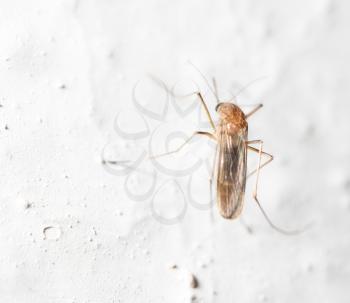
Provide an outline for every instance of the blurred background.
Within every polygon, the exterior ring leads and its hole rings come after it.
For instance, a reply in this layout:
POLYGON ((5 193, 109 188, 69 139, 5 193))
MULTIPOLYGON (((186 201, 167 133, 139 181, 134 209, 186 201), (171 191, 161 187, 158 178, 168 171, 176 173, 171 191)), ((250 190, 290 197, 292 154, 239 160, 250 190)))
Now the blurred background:
MULTIPOLYGON (((66 303, 125 302, 348 302, 350 279, 350 184, 349 59, 349 4, 346 0, 280 1, 146 1, 78 0, 36 1, 2 0, 0 7, 0 302, 62 302, 66 303), (242 218, 230 222, 220 217, 210 198, 209 180, 215 143, 200 137, 176 155, 149 162, 145 155, 170 150, 188 138, 194 130, 210 130, 198 101, 191 96, 177 100, 168 91, 183 95, 200 88, 216 121, 215 100, 208 85, 196 68, 209 79, 216 78, 220 99, 227 100, 239 93, 234 101, 243 106, 263 102, 265 107, 249 119, 249 139, 264 139, 264 149, 275 156, 274 161, 262 170, 259 185, 259 198, 266 211, 277 225, 289 229, 297 229, 312 224, 304 233, 293 236, 281 235, 269 227, 251 196, 254 180, 249 179, 242 218), (138 160, 133 169, 101 161, 138 160)), ((249 167, 256 166, 256 156, 251 155, 249 167)))

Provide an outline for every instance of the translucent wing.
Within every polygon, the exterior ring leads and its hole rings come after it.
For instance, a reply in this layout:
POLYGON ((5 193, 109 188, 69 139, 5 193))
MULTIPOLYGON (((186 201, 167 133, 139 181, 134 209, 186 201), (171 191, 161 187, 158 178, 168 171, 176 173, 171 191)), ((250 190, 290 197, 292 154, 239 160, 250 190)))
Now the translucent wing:
POLYGON ((240 129, 239 131, 233 131, 229 124, 225 124, 220 126, 218 133, 218 146, 217 161, 216 165, 217 169, 216 175, 217 179, 217 187, 216 185, 218 207, 221 215, 225 218, 230 219, 234 219, 241 213, 243 206, 246 181, 247 157, 246 138, 247 140, 247 128, 240 129))

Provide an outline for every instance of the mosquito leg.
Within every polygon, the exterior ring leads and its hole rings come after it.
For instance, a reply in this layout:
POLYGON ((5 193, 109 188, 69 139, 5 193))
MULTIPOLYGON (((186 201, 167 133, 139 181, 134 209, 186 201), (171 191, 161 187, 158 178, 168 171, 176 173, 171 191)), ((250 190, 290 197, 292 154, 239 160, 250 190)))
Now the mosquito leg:
MULTIPOLYGON (((214 132, 216 131, 215 124, 211 116, 207 106, 201 93, 199 92, 194 92, 181 97, 184 97, 182 98, 193 96, 195 93, 198 96, 203 106, 207 116, 212 128, 213 128, 214 132)), ((152 78, 156 83, 158 85, 162 87, 160 88, 165 88, 167 92, 173 96, 173 97, 177 98, 178 96, 175 95, 174 92, 170 91, 160 80, 153 76, 151 76, 151 80, 152 78)), ((215 96, 217 100, 218 103, 219 101, 217 95, 217 90, 215 78, 214 80, 213 78, 214 88, 215 91, 213 91, 209 84, 209 83, 199 70, 191 63, 196 70, 200 73, 207 83, 210 89, 213 93, 215 96)))
POLYGON ((253 193, 253 197, 256 201, 257 199, 257 192, 259 177, 260 172, 261 168, 261 164, 262 152, 263 143, 261 140, 258 151, 259 157, 257 170, 256 175, 256 180, 254 189, 253 193))
MULTIPOLYGON (((277 231, 283 234, 288 235, 298 234, 303 231, 301 230, 286 230, 282 229, 274 224, 269 217, 261 205, 259 201, 257 192, 259 179, 260 171, 263 165, 261 164, 261 160, 263 153, 262 149, 263 147, 263 141, 259 140, 249 141, 252 143, 259 143, 259 149, 252 149, 257 152, 258 152, 259 156, 258 167, 257 165, 256 174, 256 180, 253 192, 253 198, 257 204, 263 215, 270 226, 277 231)), ((269 163, 272 159, 271 157, 269 163)), ((265 163, 265 165, 269 162, 265 163)))
MULTIPOLYGON (((197 135, 201 135, 206 136, 214 140, 217 140, 215 134, 210 133, 208 132, 200 131, 196 131, 183 143, 177 148, 171 151, 164 153, 161 154, 148 156, 146 159, 155 159, 161 157, 179 152, 180 152, 183 147, 187 144, 197 135)), ((130 160, 126 160, 118 161, 114 160, 110 161, 102 160, 102 164, 104 164, 108 163, 112 165, 127 166, 128 163, 132 163, 132 161, 130 160)))
POLYGON ((151 159, 153 159, 176 153, 178 152, 187 144, 197 135, 201 135, 206 136, 212 139, 216 140, 216 138, 214 134, 207 132, 200 131, 196 131, 183 143, 177 148, 171 151, 164 153, 156 155, 152 155, 148 157, 151 159))
POLYGON ((197 92, 197 94, 200 100, 205 111, 212 128, 215 133, 216 131, 216 129, 215 124, 211 116, 207 106, 201 93, 199 92, 197 92))
MULTIPOLYGON (((263 151, 261 151, 261 154, 269 158, 263 163, 259 166, 259 169, 260 169, 265 166, 273 160, 273 156, 270 154, 263 151)), ((259 149, 257 149, 248 145, 247 146, 248 149, 253 151, 259 154, 259 149)), ((247 144, 262 143, 260 144, 264 143, 260 140, 255 140, 253 141, 248 141, 247 144)), ((258 171, 258 169, 255 169, 247 175, 247 179, 248 178, 254 174, 258 171)))
POLYGON ((210 184, 210 192, 211 190, 210 194, 212 198, 212 186, 214 178, 215 168, 216 160, 217 148, 214 156, 213 163, 211 170, 212 170, 210 176, 209 180, 210 184))
MULTIPOLYGON (((214 157, 213 159, 211 171, 209 180, 210 192, 210 200, 211 202, 213 198, 214 200, 213 193, 213 182, 215 175, 216 158, 217 158, 218 147, 216 147, 214 157)), ((211 206, 211 220, 214 221, 214 216, 213 209, 211 206)))
POLYGON ((245 117, 246 119, 252 115, 256 112, 263 107, 263 104, 258 104, 257 106, 248 113, 245 115, 245 117))
MULTIPOLYGON (((186 96, 182 96, 182 98, 187 97, 188 97, 192 96, 196 94, 198 96, 201 103, 203 107, 208 119, 211 126, 214 132, 216 132, 216 129, 215 124, 212 118, 208 108, 201 93, 199 92, 196 92, 188 94, 186 96)), ((172 96, 179 98, 176 96, 175 96, 172 92, 172 96)))

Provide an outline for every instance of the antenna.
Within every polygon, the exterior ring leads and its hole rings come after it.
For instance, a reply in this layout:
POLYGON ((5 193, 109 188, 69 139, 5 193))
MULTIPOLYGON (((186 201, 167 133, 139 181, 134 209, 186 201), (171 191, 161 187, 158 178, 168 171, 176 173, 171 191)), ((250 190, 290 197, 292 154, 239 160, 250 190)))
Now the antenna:
POLYGON ((250 86, 255 83, 259 81, 270 77, 268 76, 262 76, 260 77, 255 79, 249 82, 240 89, 238 91, 235 95, 234 93, 233 99, 237 98, 236 97, 250 86))
POLYGON ((206 83, 210 90, 213 94, 215 97, 217 101, 218 104, 219 102, 219 100, 217 94, 216 88, 216 84, 215 80, 213 80, 214 88, 214 90, 211 86, 209 82, 202 72, 189 60, 188 59, 188 64, 190 64, 201 76, 206 83))
POLYGON ((218 90, 216 79, 213 77, 212 80, 214 89, 217 102, 218 103, 219 103, 218 90))

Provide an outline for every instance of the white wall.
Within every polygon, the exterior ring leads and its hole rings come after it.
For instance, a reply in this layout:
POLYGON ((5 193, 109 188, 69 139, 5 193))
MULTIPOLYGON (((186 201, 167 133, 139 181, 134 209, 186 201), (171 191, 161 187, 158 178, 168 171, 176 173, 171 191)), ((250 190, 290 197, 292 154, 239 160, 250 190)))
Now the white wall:
MULTIPOLYGON (((193 295, 201 302, 348 302, 350 295, 350 239, 348 232, 350 227, 349 96, 349 4, 346 0, 280 1, 136 1, 86 0, 36 1, 2 0, 0 6, 0 302, 190 302, 193 295), (193 62, 207 77, 216 76, 221 97, 226 98, 244 84, 264 76, 238 96, 237 101, 245 104, 263 102, 265 107, 250 119, 250 139, 264 139, 265 150, 275 155, 273 163, 262 171, 259 187, 260 201, 277 225, 287 228, 301 228, 311 222, 311 228, 297 236, 283 236, 269 227, 251 198, 253 182, 249 180, 242 219, 253 229, 250 235, 240 220, 226 221, 217 214, 216 208, 201 210, 191 205, 187 193, 191 193, 198 203, 205 203, 208 196, 208 174, 204 164, 192 172, 193 187, 189 192, 186 187, 191 174, 175 178, 163 173, 146 161, 128 177, 106 169, 101 163, 101 152, 105 146, 109 157, 135 158, 143 149, 148 152, 150 143, 161 151, 170 133, 189 135, 198 128, 197 106, 188 116, 178 115, 173 104, 169 105, 168 116, 156 121, 135 107, 132 96, 134 85, 145 107, 159 113, 165 105, 164 90, 147 79, 146 74, 155 75, 169 86, 194 80, 199 84, 213 113, 215 102, 206 85, 188 61, 193 62), (123 130, 135 133, 148 125, 151 135, 136 140, 128 140, 117 134, 113 126, 116 117, 123 130), (156 184, 152 195, 140 201, 131 198, 126 189, 135 194, 143 193, 154 179, 156 184), (167 225, 153 213, 166 217, 180 215, 185 205, 186 211, 176 224, 167 225), (191 272, 198 278, 199 286, 196 290, 190 287, 191 272)), ((162 159, 164 164, 176 171, 212 157, 212 146, 204 139, 188 146, 180 155, 162 159)), ((181 141, 173 139, 171 146, 181 141)))

